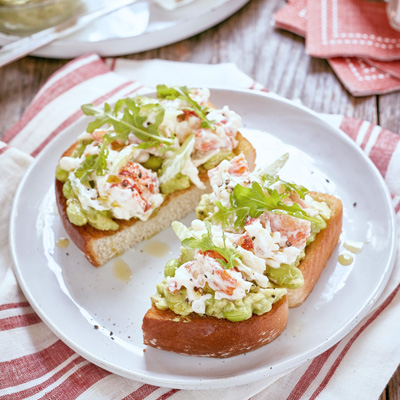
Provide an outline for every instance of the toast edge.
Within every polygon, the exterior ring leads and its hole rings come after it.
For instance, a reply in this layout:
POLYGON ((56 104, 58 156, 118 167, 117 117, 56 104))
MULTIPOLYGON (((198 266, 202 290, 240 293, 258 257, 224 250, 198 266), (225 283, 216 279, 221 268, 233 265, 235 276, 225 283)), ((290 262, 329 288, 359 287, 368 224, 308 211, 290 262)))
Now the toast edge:
POLYGON ((204 316, 193 313, 186 317, 181 317, 170 310, 162 311, 158 309, 153 305, 147 312, 144 318, 142 327, 144 344, 159 349, 187 355, 220 358, 227 358, 255 350, 273 341, 283 332, 287 324, 288 316, 288 305, 287 295, 274 304, 269 312, 261 315, 254 315, 246 321, 232 322, 225 319, 219 319, 214 317, 204 316))

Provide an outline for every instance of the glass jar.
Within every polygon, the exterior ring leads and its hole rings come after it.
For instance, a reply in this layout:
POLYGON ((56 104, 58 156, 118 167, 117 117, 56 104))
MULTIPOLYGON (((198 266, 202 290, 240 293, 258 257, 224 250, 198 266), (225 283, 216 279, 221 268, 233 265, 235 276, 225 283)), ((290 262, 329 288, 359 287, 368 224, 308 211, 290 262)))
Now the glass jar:
POLYGON ((80 0, 0 0, 0 31, 7 33, 21 35, 27 35, 57 24, 74 15, 78 10, 82 4, 80 0))

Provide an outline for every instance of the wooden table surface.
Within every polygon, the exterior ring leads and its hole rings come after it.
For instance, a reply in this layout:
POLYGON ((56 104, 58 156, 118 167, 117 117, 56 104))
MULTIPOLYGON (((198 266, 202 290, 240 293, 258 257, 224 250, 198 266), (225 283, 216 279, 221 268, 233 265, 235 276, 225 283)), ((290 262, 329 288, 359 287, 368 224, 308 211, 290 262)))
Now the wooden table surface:
MULTIPOLYGON (((178 61, 208 63, 233 62, 243 71, 271 90, 290 99, 301 99, 303 104, 318 112, 337 113, 366 120, 382 126, 395 132, 400 132, 400 92, 386 95, 355 98, 343 87, 325 60, 312 58, 305 53, 304 40, 296 35, 274 28, 271 23, 273 13, 285 4, 284 0, 252 0, 237 13, 217 26, 189 39, 158 49, 128 56, 126 58, 138 60, 156 58, 178 61)), ((19 119, 34 96, 51 74, 65 64, 68 60, 57 60, 28 57, 0 69, 0 115, 1 119, 0 138, 19 119)), ((381 400, 400 400, 400 367, 380 397, 381 400)))

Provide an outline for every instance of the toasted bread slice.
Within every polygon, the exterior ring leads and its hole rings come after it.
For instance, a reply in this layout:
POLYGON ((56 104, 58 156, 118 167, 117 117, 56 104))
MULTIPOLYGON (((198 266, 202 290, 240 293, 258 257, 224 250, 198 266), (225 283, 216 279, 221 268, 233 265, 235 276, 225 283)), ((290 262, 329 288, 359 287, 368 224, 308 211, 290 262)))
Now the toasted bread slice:
POLYGON ((158 309, 153 305, 144 317, 142 328, 144 336, 144 344, 156 348, 188 355, 221 358, 227 358, 254 350, 271 342, 282 333, 286 326, 288 315, 288 308, 287 295, 274 304, 270 311, 259 316, 255 315, 245 321, 235 322, 192 313, 185 317, 181 317, 170 310, 162 311, 158 309))
POLYGON ((314 192, 309 193, 316 200, 326 202, 332 212, 331 217, 327 222, 327 227, 318 234, 313 242, 305 248, 305 257, 298 267, 302 272, 304 279, 304 285, 297 289, 288 289, 288 297, 289 307, 296 307, 302 304, 312 291, 331 255, 338 242, 342 227, 342 217, 343 211, 342 202, 337 198, 331 195, 314 192))
POLYGON ((336 245, 340 237, 342 222, 342 204, 340 200, 331 195, 312 192, 309 194, 316 200, 326 202, 332 213, 326 228, 317 234, 316 238, 306 249, 305 257, 298 267, 302 272, 304 277, 304 284, 301 288, 288 290, 288 295, 273 305, 272 310, 260 316, 253 315, 250 319, 239 322, 231 322, 225 319, 203 316, 193 313, 186 317, 181 317, 170 310, 162 311, 153 306, 145 315, 142 328, 146 345, 165 350, 184 354, 222 358, 236 355, 256 349, 274 340, 285 328, 287 321, 288 307, 295 307, 301 304, 310 294, 336 245))
MULTIPOLYGON (((69 221, 66 210, 66 200, 62 191, 63 183, 57 180, 55 186, 57 204, 60 216, 64 227, 71 239, 84 254, 87 259, 95 266, 101 266, 115 256, 124 252, 136 244, 153 236, 170 225, 172 221, 181 219, 186 215, 193 211, 198 204, 202 195, 211 190, 208 181, 207 173, 203 173, 200 178, 205 183, 207 188, 203 190, 192 184, 190 188, 175 192, 167 196, 159 209, 146 221, 142 221, 135 218, 128 220, 117 220, 120 228, 116 231, 102 231, 95 228, 88 224, 81 226, 76 226, 69 221)), ((239 143, 235 150, 235 154, 240 154, 242 151, 248 162, 250 168, 254 169, 256 155, 255 150, 247 140, 238 132, 237 137, 239 143)), ((67 156, 72 153, 76 145, 74 143, 62 156, 67 156)))

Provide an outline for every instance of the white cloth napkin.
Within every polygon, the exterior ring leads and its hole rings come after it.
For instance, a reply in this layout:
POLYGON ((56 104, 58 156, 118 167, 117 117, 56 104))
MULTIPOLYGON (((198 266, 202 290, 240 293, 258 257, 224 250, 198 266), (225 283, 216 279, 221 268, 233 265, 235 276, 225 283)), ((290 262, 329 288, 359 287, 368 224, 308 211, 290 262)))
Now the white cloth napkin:
MULTIPOLYGON (((20 290, 12 271, 12 262, 8 246, 8 225, 13 196, 20 180, 29 165, 44 146, 72 123, 82 118, 79 108, 80 104, 91 102, 98 104, 142 91, 159 83, 199 86, 263 89, 262 87, 232 64, 204 65, 155 60, 139 61, 116 59, 101 60, 97 55, 87 55, 69 63, 51 77, 37 95, 21 119, 4 137, 4 142, 0 142, 0 166, 2 173, 0 184, 0 221, 2 225, 0 255, 0 399, 20 398, 89 399, 217 399, 238 400, 249 399, 350 399, 377 399, 400 362, 400 263, 399 256, 387 287, 372 311, 340 342, 324 353, 289 373, 230 389, 190 391, 154 387, 111 374, 91 364, 75 354, 54 335, 35 314, 20 290)), ((398 136, 368 123, 341 116, 323 115, 328 122, 342 129, 363 147, 367 131, 374 131, 364 146, 367 154, 383 136, 389 152, 385 156, 384 176, 392 194, 398 223, 400 227, 400 148, 398 136)))

